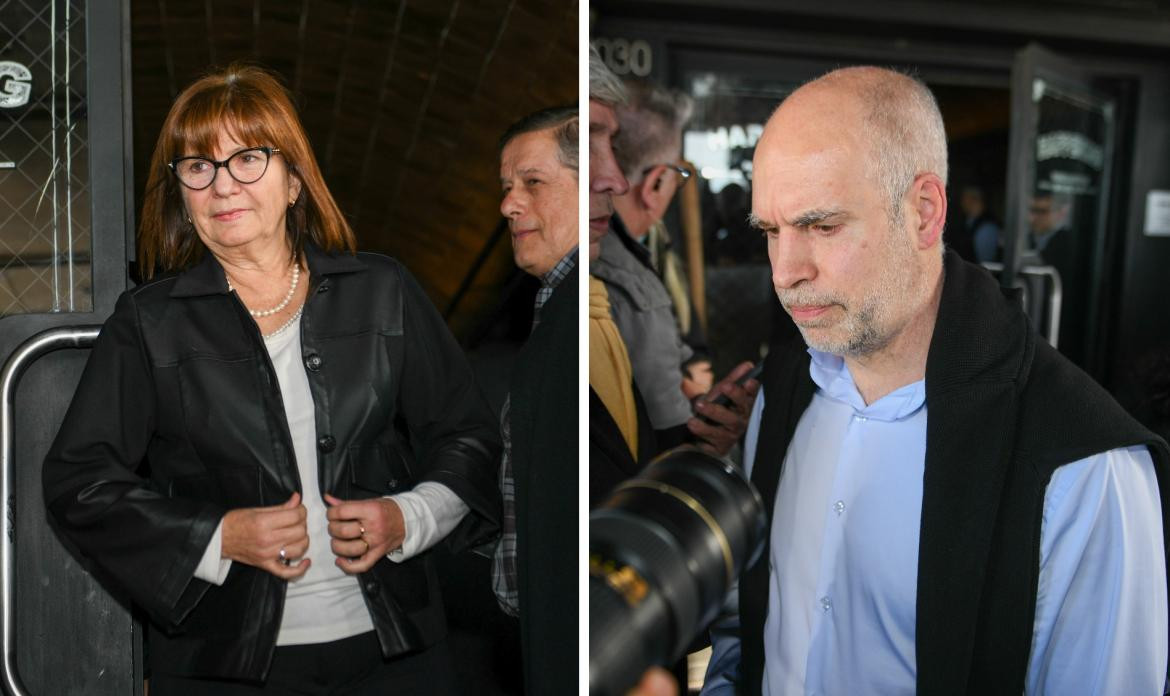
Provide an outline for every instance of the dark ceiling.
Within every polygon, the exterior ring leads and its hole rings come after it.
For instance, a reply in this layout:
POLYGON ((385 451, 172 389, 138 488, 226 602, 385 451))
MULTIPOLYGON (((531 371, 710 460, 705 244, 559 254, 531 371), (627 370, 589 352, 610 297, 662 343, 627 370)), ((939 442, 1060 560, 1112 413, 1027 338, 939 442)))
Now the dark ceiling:
MULTIPOLYGON (((538 108, 577 101, 578 3, 574 0, 414 0, 403 1, 291 0, 131 0, 131 24, 135 179, 139 202, 151 151, 171 102, 182 88, 211 68, 239 60, 253 61, 279 72, 293 92, 328 185, 358 234, 360 248, 395 255, 416 275, 441 311, 446 309, 500 220, 496 139, 512 121, 538 108)), ((504 281, 512 270, 509 242, 501 239, 449 320, 457 333, 464 333, 494 307, 504 281)))

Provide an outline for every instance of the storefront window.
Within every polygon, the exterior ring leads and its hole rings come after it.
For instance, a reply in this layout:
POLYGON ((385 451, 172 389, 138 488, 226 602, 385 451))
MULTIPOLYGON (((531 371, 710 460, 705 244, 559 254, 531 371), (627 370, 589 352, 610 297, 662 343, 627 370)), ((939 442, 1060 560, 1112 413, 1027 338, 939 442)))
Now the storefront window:
POLYGON ((92 310, 91 238, 86 83, 85 3, 56 0, 48 3, 9 3, 0 8, 0 195, 0 315, 54 312, 83 312, 92 310))

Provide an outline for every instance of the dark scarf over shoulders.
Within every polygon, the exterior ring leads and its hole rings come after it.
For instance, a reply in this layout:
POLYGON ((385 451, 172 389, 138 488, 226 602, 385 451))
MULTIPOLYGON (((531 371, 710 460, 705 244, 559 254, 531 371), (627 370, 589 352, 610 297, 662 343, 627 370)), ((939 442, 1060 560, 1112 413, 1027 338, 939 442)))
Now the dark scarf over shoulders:
MULTIPOLYGON (((1155 465, 1163 510, 1170 509, 1170 453, 1165 442, 1138 424, 1093 380, 1044 342, 1029 325, 1016 292, 1002 290, 985 270, 946 253, 942 297, 926 363, 927 428, 917 594, 916 645, 919 694, 958 694, 1023 693, 1031 644, 1039 570, 1041 521, 1045 491, 1054 471, 1061 466, 1111 449, 1147 445, 1155 465)), ((805 346, 799 342, 774 349, 767 358, 763 381, 767 397, 752 479, 766 501, 774 501, 783 460, 798 422, 814 393, 805 346)), ((763 626, 767 611, 768 563, 764 559, 741 577, 742 693, 759 693, 764 660, 763 626)))

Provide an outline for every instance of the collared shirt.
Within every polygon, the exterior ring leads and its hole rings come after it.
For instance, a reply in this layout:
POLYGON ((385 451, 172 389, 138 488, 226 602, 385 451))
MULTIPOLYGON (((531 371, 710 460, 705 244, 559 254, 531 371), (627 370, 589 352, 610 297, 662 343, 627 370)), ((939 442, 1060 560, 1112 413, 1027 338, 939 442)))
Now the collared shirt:
MULTIPOLYGON (((495 549, 492 565, 492 582, 497 601, 503 611, 513 616, 519 616, 518 580, 516 546, 515 490, 511 464, 510 411, 510 392, 506 398, 500 413, 502 439, 504 444, 500 473, 500 485, 503 505, 502 512, 501 538, 495 549)), ((558 285, 573 271, 577 262, 579 248, 575 247, 547 272, 541 276, 541 287, 535 295, 533 329, 539 324, 540 311, 558 285)))
POLYGON ((534 308, 533 330, 538 325, 540 312, 543 306, 551 296, 556 287, 571 273, 576 266, 578 254, 578 247, 574 247, 571 251, 559 260, 550 271, 540 276, 541 286, 535 295, 534 308))
MULTIPOLYGON (((789 445, 776 496, 771 536, 768 616, 765 623, 763 694, 914 694, 916 689, 915 633, 918 555, 927 416, 924 381, 907 385, 866 406, 842 358, 812 351, 810 374, 818 388, 789 445)), ((1167 622, 1166 575, 1157 482, 1145 447, 1112 450, 1058 468, 1046 491, 1041 532, 1041 554, 1033 644, 1026 680, 1028 694, 1162 693, 1167 668, 1167 622)), ((731 694, 738 674, 739 648, 737 619, 731 616, 712 630, 714 650, 703 694, 731 694)), ((762 393, 752 413, 744 455, 749 472, 754 458, 764 400, 762 393)))

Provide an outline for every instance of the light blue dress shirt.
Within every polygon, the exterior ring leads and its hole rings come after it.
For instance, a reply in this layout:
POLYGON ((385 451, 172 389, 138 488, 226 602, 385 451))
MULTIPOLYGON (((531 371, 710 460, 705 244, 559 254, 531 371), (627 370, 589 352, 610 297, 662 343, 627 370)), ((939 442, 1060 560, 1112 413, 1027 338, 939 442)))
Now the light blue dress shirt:
MULTIPOLYGON (((764 631, 765 665, 762 689, 764 694, 915 694, 916 685, 915 641, 917 573, 927 418, 924 380, 907 385, 866 406, 843 359, 812 350, 811 377, 818 387, 790 442, 776 495, 770 544, 769 608, 764 631)), ((1144 446, 1110 451, 1065 465, 1054 474, 1046 492, 1042 522, 1040 570, 1033 641, 1026 682, 1029 694, 1162 694, 1168 669, 1166 573, 1157 483, 1150 457, 1144 446)), ((733 694, 740 656, 735 594, 728 599, 729 614, 712 628, 713 651, 703 695, 733 694)), ((745 444, 745 466, 751 473, 765 397, 762 391, 752 413, 745 444)))

